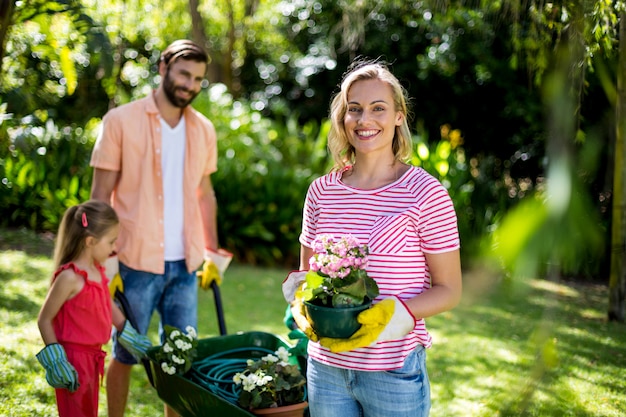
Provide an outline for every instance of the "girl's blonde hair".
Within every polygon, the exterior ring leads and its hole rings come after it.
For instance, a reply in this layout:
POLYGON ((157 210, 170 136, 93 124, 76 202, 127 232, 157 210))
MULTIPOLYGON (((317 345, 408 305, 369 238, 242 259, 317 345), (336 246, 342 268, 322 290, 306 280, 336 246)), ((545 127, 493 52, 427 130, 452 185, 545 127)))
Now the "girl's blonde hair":
POLYGON ((405 162, 410 158, 412 150, 412 140, 408 122, 408 100, 406 91, 399 81, 390 71, 384 62, 377 60, 364 60, 360 59, 352 63, 344 75, 340 85, 340 91, 335 94, 331 102, 329 118, 332 122, 328 136, 328 148, 335 162, 334 170, 340 170, 349 164, 354 163, 355 149, 349 142, 344 125, 344 119, 348 105, 348 91, 356 81, 378 79, 390 86, 394 103, 394 111, 399 111, 404 115, 402 124, 397 126, 392 144, 392 148, 395 158, 400 161, 405 162))
POLYGON ((117 215, 113 208, 108 204, 104 202, 95 200, 90 200, 84 203, 73 206, 66 210, 58 230, 54 254, 54 269, 56 270, 61 266, 77 258, 86 247, 86 238, 90 236, 99 240, 114 226, 120 223, 117 215))

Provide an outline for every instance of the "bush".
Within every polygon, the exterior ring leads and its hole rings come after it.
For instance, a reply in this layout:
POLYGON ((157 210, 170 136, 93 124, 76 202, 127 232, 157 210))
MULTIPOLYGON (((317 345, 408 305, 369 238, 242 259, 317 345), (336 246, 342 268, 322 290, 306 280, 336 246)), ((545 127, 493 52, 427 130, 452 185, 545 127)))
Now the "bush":
POLYGON ((44 113, 29 116, 20 120, 14 120, 0 109, 0 186, 2 197, 0 201, 0 225, 14 227, 26 226, 34 230, 56 230, 64 212, 68 207, 90 198, 91 170, 88 165, 90 154, 94 141, 94 124, 85 127, 69 126, 59 127, 44 113))
POLYGON ((254 103, 233 100, 222 85, 215 85, 195 100, 194 106, 212 120, 217 130, 219 155, 218 170, 212 177, 218 201, 218 229, 221 244, 236 254, 236 258, 251 264, 296 266, 299 256, 299 246, 298 237, 300 232, 302 211, 306 191, 311 181, 328 170, 326 147, 327 126, 310 123, 300 127, 295 114, 283 121, 265 118, 253 108, 254 103))
MULTIPOLYGON (((265 118, 248 103, 233 100, 222 85, 215 85, 201 94, 194 103, 194 107, 209 117, 216 126, 218 138, 218 171, 212 177, 219 205, 218 230, 222 246, 234 252, 237 259, 250 264, 295 266, 299 255, 299 237, 303 202, 309 183, 327 170, 325 137, 328 126, 311 123, 300 126, 295 115, 283 121, 275 121, 265 118)), ((0 201, 0 226, 25 227, 40 231, 56 231, 62 215, 67 208, 89 198, 92 174, 89 162, 99 120, 95 119, 85 128, 74 126, 57 127, 51 118, 31 116, 18 121, 0 111, 0 171, 2 194, 0 201)))
MULTIPOLYGON (((298 265, 302 209, 307 188, 313 179, 329 171, 332 162, 325 151, 328 122, 299 124, 297 114, 274 120, 264 117, 253 102, 235 101, 226 91, 223 85, 216 84, 199 95, 193 105, 214 122, 218 138, 218 170, 212 177, 218 201, 218 231, 221 245, 235 254, 235 259, 248 264, 293 267, 298 265)), ((15 121, 0 108, 0 171, 2 197, 0 201, 0 226, 25 227, 40 231, 55 231, 65 210, 70 206, 89 198, 92 172, 88 164, 99 120, 94 118, 85 128, 76 126, 57 127, 53 121, 41 114, 15 121)), ((508 209, 524 196, 524 186, 510 181, 492 181, 498 164, 488 158, 467 160, 459 132, 444 125, 439 141, 428 141, 424 133, 415 136, 412 164, 423 167, 438 178, 449 191, 457 210, 464 265, 469 265, 481 252, 484 237, 508 209)), ((507 172, 503 169, 499 176, 506 178, 507 172)))

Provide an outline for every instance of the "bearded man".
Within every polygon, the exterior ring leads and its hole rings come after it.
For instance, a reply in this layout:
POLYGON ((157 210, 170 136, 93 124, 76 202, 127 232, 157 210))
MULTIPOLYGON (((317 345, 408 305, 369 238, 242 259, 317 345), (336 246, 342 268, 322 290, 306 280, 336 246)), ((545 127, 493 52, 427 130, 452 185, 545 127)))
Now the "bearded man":
MULTIPOLYGON (((160 315, 160 337, 166 324, 183 330, 190 326, 197 330, 197 297, 198 287, 196 271, 205 259, 218 252, 218 240, 216 222, 217 204, 210 176, 217 168, 217 146, 214 125, 189 105, 201 91, 208 64, 208 55, 200 46, 188 40, 176 40, 163 51, 159 63, 160 85, 149 96, 112 109, 103 117, 102 128, 92 153, 90 165, 94 167, 91 198, 108 202, 115 208, 120 220, 120 231, 117 246, 120 274, 123 282, 124 294, 136 318, 137 331, 146 335, 154 310, 160 315)), ((106 376, 108 416, 123 417, 126 406, 132 366, 138 361, 117 343, 114 336, 113 353, 106 376)), ((165 404, 165 416, 178 415, 165 404)))

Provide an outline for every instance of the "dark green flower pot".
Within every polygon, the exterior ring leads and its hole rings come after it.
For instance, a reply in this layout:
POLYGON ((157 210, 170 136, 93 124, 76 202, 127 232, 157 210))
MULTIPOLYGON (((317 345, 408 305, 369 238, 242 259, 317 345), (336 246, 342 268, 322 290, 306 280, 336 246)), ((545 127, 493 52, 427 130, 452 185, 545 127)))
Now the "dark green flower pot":
POLYGON ((306 312, 312 327, 316 334, 321 337, 338 338, 348 338, 354 334, 362 325, 357 321, 357 316, 363 311, 371 307, 371 301, 368 300, 361 306, 336 308, 325 306, 316 305, 307 301, 304 302, 306 312))

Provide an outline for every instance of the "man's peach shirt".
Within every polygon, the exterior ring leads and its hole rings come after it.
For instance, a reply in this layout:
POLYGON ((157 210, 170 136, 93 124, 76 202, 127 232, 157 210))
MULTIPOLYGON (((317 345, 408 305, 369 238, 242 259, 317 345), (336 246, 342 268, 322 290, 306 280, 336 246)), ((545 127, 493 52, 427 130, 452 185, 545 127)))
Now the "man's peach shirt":
MULTIPOLYGON (((164 273, 164 238, 163 221, 164 213, 161 159, 161 128, 159 111, 152 95, 110 110, 103 118, 101 131, 92 153, 90 165, 95 168, 120 172, 119 179, 112 196, 112 204, 120 219, 120 233, 116 243, 120 261, 131 268, 158 274, 164 273)), ((184 202, 184 240, 186 264, 190 272, 198 268, 203 260, 204 245, 202 216, 196 191, 203 177, 217 171, 217 145, 215 129, 211 122, 189 105, 184 112, 186 127, 186 142, 183 180, 184 202)))

